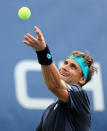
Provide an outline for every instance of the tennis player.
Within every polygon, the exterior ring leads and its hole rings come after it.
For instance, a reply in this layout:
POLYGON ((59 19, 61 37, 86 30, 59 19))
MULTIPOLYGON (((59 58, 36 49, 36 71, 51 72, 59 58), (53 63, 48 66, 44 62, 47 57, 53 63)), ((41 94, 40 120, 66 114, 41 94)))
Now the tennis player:
POLYGON ((44 80, 47 87, 58 99, 55 103, 51 104, 44 112, 41 119, 40 123, 37 128, 36 131, 90 131, 91 129, 91 121, 90 104, 86 91, 82 90, 83 85, 84 85, 91 80, 93 74, 96 69, 92 64, 93 64, 93 58, 90 56, 79 51, 73 51, 64 61, 63 65, 58 70, 54 63, 53 64, 52 56, 49 49, 47 44, 46 44, 42 33, 39 28, 38 29, 35 25, 34 29, 38 37, 34 37, 28 33, 24 36, 25 41, 24 39, 23 41, 26 45, 30 46, 36 51, 38 59, 38 61, 41 65, 41 68, 44 80))

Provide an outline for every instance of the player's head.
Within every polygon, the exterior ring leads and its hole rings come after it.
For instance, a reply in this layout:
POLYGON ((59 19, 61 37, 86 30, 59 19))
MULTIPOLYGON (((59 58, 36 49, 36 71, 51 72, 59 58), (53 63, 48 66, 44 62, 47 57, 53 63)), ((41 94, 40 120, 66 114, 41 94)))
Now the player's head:
POLYGON ((62 79, 66 82, 70 84, 71 83, 80 84, 78 85, 82 86, 91 80, 93 74, 96 69, 93 65, 93 61, 94 62, 92 57, 82 52, 78 51, 73 51, 65 60, 63 65, 61 66, 59 70, 61 78, 62 79))

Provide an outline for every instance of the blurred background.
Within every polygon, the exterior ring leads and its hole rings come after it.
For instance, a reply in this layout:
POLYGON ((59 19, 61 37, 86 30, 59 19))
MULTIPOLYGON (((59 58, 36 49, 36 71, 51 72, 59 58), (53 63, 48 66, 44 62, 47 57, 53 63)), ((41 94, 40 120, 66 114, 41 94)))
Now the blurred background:
POLYGON ((68 54, 69 55, 73 50, 83 51, 88 50, 91 56, 94 58, 96 67, 98 67, 98 73, 94 75, 94 76, 91 82, 87 84, 84 88, 87 92, 89 96, 91 104, 92 122, 92 131, 107 131, 107 94, 106 96, 107 88, 107 81, 106 83, 107 75, 107 11, 107 0, 43 0, 11 0, 9 1, 5 0, 1 0, 0 9, 0 106, 0 131, 34 131, 37 126, 39 122, 44 109, 52 102, 56 100, 56 98, 46 87, 44 83, 40 68, 40 66, 37 61, 37 56, 33 49, 22 43, 25 34, 28 33, 36 37, 34 30, 35 25, 41 29, 44 35, 46 42, 49 46, 55 63, 58 68, 68 54), (24 6, 30 8, 31 12, 31 17, 27 20, 21 20, 18 16, 18 10, 24 6))

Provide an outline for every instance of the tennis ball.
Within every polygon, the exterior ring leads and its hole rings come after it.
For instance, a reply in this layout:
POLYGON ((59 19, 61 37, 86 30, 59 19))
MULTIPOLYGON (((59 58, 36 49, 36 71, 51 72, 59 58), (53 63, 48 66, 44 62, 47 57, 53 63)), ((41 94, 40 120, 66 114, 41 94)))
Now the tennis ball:
POLYGON ((31 15, 31 13, 30 9, 26 7, 21 7, 23 8, 20 8, 18 12, 18 17, 19 15, 20 19, 25 20, 29 19, 31 15))

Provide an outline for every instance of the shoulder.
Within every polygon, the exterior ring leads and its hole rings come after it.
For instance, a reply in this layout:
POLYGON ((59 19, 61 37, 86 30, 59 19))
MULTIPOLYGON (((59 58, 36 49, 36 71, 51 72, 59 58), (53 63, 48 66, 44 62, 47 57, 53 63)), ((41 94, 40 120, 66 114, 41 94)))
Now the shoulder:
POLYGON ((81 89, 83 88, 76 84, 66 84, 68 92, 71 92, 76 94, 79 95, 79 94, 84 97, 85 96, 87 96, 87 92, 83 89, 81 89))
POLYGON ((68 91, 70 91, 79 92, 83 90, 79 85, 75 84, 67 84, 66 82, 66 84, 68 91))
POLYGON ((73 84, 68 85, 67 83, 67 88, 69 95, 71 106, 73 108, 77 108, 75 109, 79 108, 77 109, 82 109, 82 108, 86 110, 89 109, 90 105, 89 99, 86 91, 82 89, 79 85, 73 84))

